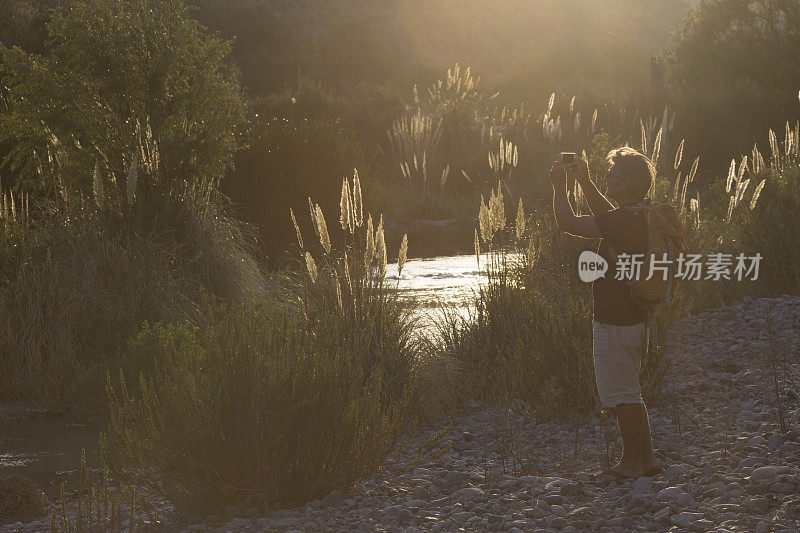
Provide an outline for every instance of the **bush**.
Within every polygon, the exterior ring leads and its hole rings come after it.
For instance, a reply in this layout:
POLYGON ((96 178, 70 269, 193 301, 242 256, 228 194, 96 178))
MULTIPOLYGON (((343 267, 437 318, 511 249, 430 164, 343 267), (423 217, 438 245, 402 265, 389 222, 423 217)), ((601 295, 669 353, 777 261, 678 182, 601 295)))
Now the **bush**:
POLYGON ((165 185, 146 202, 120 203, 111 184, 107 182, 104 200, 93 200, 76 192, 65 192, 62 198, 35 208, 26 216, 27 206, 5 213, 0 234, 0 311, 3 315, 0 338, 0 385, 4 399, 36 399, 50 402, 83 401, 92 404, 103 401, 103 378, 108 368, 117 371, 117 349, 147 321, 197 320, 200 303, 211 295, 236 301, 247 301, 264 292, 265 283, 261 270, 250 254, 253 240, 247 227, 229 218, 218 202, 195 190, 184 190, 165 185))
POLYGON ((202 329, 160 326, 143 332, 129 347, 154 346, 157 359, 153 376, 141 378, 139 392, 129 392, 124 377, 119 387, 109 386, 112 421, 107 438, 111 468, 121 477, 132 468, 148 484, 184 509, 217 509, 247 497, 279 506, 300 504, 336 489, 349 490, 359 479, 378 470, 396 438, 410 399, 416 355, 409 322, 396 300, 396 294, 384 286, 385 248, 381 225, 373 235, 372 218, 352 224, 345 256, 328 247, 329 235, 318 208, 317 228, 325 253, 318 262, 307 252, 308 275, 294 280, 286 301, 212 309, 202 329))
POLYGON ((23 476, 3 474, 0 478, 0 524, 9 524, 20 521, 24 522, 33 519, 46 515, 48 503, 45 497, 33 481, 23 476))
POLYGON ((0 116, 0 139, 14 144, 7 161, 29 189, 55 189, 59 179, 87 190, 91 185, 92 170, 97 160, 122 182, 145 137, 158 145, 162 167, 170 179, 182 182, 221 177, 238 144, 237 129, 243 123, 245 106, 235 71, 230 68, 228 43, 203 34, 197 22, 188 17, 187 8, 181 0, 76 0, 57 13, 48 25, 47 55, 25 54, 21 49, 0 50, 0 77, 9 94, 10 112, 0 116))

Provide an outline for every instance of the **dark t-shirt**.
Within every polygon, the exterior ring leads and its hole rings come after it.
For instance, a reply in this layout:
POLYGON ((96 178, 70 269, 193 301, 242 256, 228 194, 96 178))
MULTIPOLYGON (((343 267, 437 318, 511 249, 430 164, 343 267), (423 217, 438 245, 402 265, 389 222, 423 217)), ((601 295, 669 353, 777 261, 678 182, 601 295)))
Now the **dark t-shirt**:
POLYGON ((604 277, 599 278, 592 283, 593 309, 593 317, 596 321, 614 325, 632 325, 645 321, 648 314, 630 297, 630 287, 625 281, 616 279, 616 263, 610 256, 608 246, 609 242, 617 253, 642 254, 646 252, 648 236, 644 215, 618 208, 596 215, 594 219, 603 237, 600 242, 597 253, 608 262, 609 267, 604 277))

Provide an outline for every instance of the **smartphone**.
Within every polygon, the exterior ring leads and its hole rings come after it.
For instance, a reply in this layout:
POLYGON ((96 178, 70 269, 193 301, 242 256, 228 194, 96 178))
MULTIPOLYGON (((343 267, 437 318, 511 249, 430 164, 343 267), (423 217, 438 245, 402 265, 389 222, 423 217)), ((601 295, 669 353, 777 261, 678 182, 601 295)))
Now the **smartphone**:
POLYGON ((572 152, 561 152, 560 154, 561 162, 565 164, 570 164, 574 163, 576 154, 572 152))

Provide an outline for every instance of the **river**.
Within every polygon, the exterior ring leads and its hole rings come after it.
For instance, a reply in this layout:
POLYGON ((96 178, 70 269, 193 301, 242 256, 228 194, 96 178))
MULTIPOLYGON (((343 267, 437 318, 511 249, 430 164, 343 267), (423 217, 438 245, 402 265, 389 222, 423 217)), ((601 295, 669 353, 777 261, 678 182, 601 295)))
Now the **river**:
POLYGON ((464 317, 468 316, 472 308, 472 294, 483 279, 481 272, 485 268, 487 256, 482 254, 479 268, 475 254, 408 260, 405 264, 399 279, 397 273, 397 263, 387 265, 387 280, 389 284, 396 284, 401 302, 410 309, 413 316, 419 320, 420 333, 428 332, 432 330, 444 307, 453 311, 464 317))

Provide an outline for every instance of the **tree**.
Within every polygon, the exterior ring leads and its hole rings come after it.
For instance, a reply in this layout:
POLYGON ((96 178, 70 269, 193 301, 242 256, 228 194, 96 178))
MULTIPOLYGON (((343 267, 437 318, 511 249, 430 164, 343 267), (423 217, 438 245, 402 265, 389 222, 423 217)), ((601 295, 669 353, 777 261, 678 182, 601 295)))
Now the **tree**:
POLYGON ((230 162, 238 143, 238 127, 243 123, 245 106, 236 71, 230 64, 230 44, 216 37, 204 35, 201 26, 187 15, 186 7, 181 0, 74 0, 66 11, 55 16, 49 24, 46 54, 29 54, 17 48, 1 50, 0 85, 7 87, 7 112, 0 116, 0 140, 13 144, 4 162, 17 172, 26 188, 51 187, 58 179, 68 185, 89 186, 96 162, 114 178, 123 179, 134 158, 156 158, 151 148, 157 148, 159 174, 173 180, 218 179, 230 162))
POLYGON ((793 0, 704 0, 688 14, 671 40, 669 51, 672 81, 682 89, 701 94, 719 87, 751 84, 795 91, 800 83, 800 55, 796 54, 800 46, 800 4, 793 0))
POLYGON ((746 150, 757 135, 763 135, 771 127, 781 126, 788 106, 796 105, 797 92, 800 87, 800 5, 796 0, 702 0, 686 17, 673 34, 666 53, 668 62, 668 82, 682 103, 679 122, 695 133, 701 150, 719 154, 720 163, 724 166, 730 158, 729 150, 746 150))
POLYGON ((0 4, 0 43, 8 47, 16 45, 30 52, 41 52, 46 36, 46 23, 52 14, 52 6, 45 0, 3 0, 0 4))

